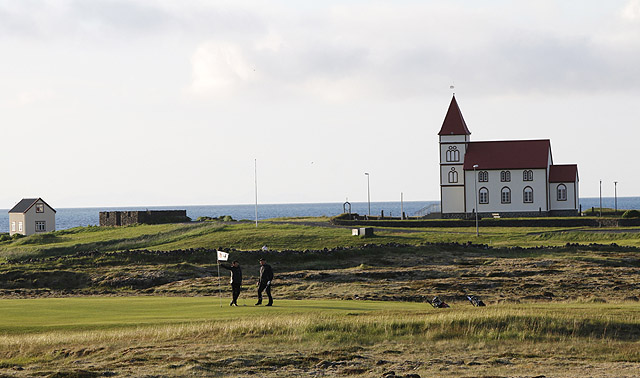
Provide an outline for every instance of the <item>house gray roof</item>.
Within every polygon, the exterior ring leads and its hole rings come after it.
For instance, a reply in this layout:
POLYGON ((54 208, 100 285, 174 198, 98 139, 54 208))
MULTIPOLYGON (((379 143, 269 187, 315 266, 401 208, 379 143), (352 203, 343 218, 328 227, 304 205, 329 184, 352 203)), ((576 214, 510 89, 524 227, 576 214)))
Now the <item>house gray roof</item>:
POLYGON ((28 211, 38 200, 40 200, 55 212, 57 211, 50 206, 45 202, 45 201, 40 198, 33 198, 29 199, 23 199, 18 203, 10 210, 9 209, 9 213, 24 213, 28 211))

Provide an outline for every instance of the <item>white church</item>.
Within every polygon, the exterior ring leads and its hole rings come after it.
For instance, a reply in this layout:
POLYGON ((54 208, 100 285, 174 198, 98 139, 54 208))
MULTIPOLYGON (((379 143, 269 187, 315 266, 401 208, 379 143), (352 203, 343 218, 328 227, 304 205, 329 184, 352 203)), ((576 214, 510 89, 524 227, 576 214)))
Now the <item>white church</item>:
POLYGON ((479 216, 488 217, 573 216, 578 215, 579 203, 577 164, 561 165, 553 164, 550 140, 520 140, 471 142, 470 134, 454 95, 439 133, 440 159, 441 213, 443 218, 462 218, 471 216, 477 211, 479 216))

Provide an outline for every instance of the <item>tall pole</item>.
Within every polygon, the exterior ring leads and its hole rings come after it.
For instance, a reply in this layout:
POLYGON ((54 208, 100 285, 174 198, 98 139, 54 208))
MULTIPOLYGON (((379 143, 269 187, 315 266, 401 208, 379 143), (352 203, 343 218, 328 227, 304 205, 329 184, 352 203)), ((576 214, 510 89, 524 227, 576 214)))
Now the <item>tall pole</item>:
POLYGON ((257 182, 257 159, 254 159, 254 174, 255 194, 255 223, 256 229, 258 226, 258 201, 257 182))
POLYGON ((600 187, 599 194, 600 210, 600 217, 602 217, 602 180, 600 180, 600 187))
POLYGON ((615 213, 614 213, 617 217, 617 181, 614 181, 614 197, 615 209, 615 213))
MULTIPOLYGON (((219 267, 220 269, 220 263, 218 258, 217 261, 218 279, 219 297, 219 303, 221 308, 222 306, 221 294, 220 277, 220 272, 219 267)), ((217 255, 217 250, 216 253, 217 255)))
POLYGON ((366 172, 364 173, 367 177, 367 188, 368 206, 368 215, 370 218, 371 214, 370 197, 370 177, 369 173, 366 172))
POLYGON ((476 236, 479 236, 479 232, 478 213, 478 201, 477 180, 477 172, 476 170, 478 167, 477 163, 476 165, 473 165, 474 171, 474 184, 475 204, 475 212, 476 232, 476 236))
POLYGON ((404 216, 403 203, 403 192, 401 192, 401 220, 404 220, 404 216))

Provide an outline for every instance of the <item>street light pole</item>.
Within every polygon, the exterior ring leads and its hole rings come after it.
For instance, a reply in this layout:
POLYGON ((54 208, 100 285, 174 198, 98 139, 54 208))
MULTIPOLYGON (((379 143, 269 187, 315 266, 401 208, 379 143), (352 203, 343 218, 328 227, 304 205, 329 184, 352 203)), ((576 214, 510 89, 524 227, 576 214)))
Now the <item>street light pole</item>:
POLYGON ((600 209, 600 215, 598 216, 602 217, 602 180, 599 181, 600 185, 599 195, 600 209))
POLYGON ((476 236, 479 236, 478 212, 478 201, 477 180, 477 172, 476 170, 478 167, 477 163, 476 165, 473 165, 474 173, 474 185, 475 205, 475 212, 476 232, 476 236))
POLYGON ((615 207, 615 211, 614 213, 616 217, 617 215, 617 181, 614 181, 614 199, 615 207))
POLYGON ((368 215, 370 218, 371 214, 370 197, 370 181, 369 177, 370 177, 369 173, 365 172, 364 174, 367 176, 367 186, 368 204, 368 215))

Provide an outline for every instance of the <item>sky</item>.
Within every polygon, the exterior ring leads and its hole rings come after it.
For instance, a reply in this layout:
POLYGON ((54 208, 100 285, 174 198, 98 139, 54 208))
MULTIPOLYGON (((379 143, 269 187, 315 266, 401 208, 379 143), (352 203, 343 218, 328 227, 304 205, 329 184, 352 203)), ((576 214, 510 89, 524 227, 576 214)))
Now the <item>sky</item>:
POLYGON ((259 203, 366 202, 368 172, 371 201, 412 201, 439 200, 438 133, 454 91, 473 140, 550 139, 555 164, 578 164, 581 197, 598 197, 601 179, 603 196, 612 196, 616 180, 619 196, 640 196, 640 175, 636 174, 640 117, 640 0, 521 0, 354 1, 54 0, 0 0, 0 159, 4 164, 0 194, 0 208, 10 208, 22 198, 41 197, 54 207, 253 204, 257 177, 259 203))

